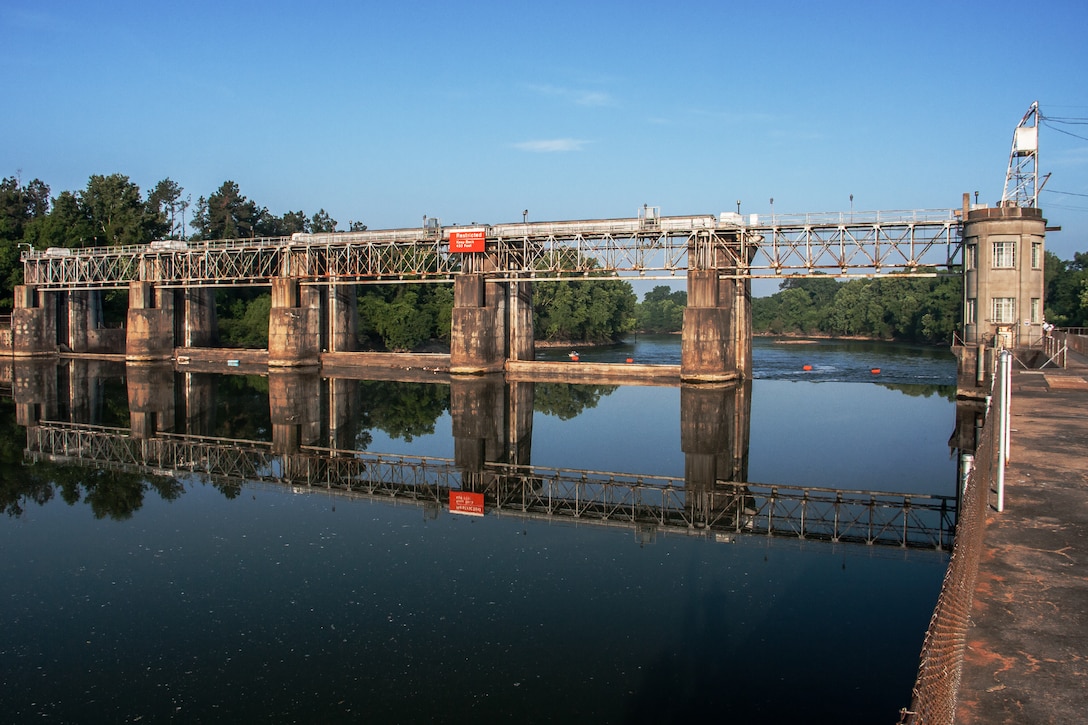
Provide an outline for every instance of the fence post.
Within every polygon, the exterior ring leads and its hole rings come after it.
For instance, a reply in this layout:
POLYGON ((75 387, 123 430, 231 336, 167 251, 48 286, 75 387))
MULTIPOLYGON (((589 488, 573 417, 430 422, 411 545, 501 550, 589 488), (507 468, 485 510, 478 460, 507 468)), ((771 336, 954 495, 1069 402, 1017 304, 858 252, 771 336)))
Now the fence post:
POLYGON ((995 380, 998 405, 996 424, 997 424, 996 435, 998 445, 997 468, 995 477, 997 494, 997 512, 1003 512, 1004 504, 1004 489, 1005 467, 1008 460, 1010 425, 1010 400, 1011 378, 1010 351, 1002 350, 999 355, 998 366, 998 373, 995 380))

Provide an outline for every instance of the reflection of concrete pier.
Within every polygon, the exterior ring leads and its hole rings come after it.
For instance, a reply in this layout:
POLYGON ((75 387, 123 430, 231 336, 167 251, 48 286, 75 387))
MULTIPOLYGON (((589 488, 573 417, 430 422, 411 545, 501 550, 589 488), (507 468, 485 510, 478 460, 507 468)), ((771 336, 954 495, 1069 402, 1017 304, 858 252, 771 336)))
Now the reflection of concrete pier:
POLYGON ((319 442, 321 435, 321 381, 317 372, 271 371, 268 376, 270 408, 273 432, 273 451, 280 453, 290 453, 298 450, 299 446, 309 446, 319 442))
POLYGON ((478 377, 453 379, 450 383, 450 406, 457 464, 467 471, 480 471, 489 463, 528 463, 531 450, 532 412, 534 384, 527 383, 506 384, 502 376, 478 377))
POLYGON ((151 438, 157 434, 174 430, 175 424, 175 394, 173 366, 169 363, 149 364, 126 365, 131 432, 134 438, 151 438))
POLYGON ((213 375, 204 373, 184 372, 180 376, 179 406, 183 408, 186 431, 195 435, 210 435, 214 433, 216 416, 215 379, 213 375))
POLYGON ((454 441, 454 461, 469 491, 484 491, 492 481, 495 473, 489 469, 494 464, 528 465, 531 453, 532 413, 534 387, 533 383, 513 383, 508 386, 500 374, 480 377, 453 378, 450 383, 450 408, 454 441))
POLYGON ((17 358, 14 362, 12 386, 13 396, 16 406, 17 424, 30 427, 37 424, 39 420, 53 420, 57 419, 58 386, 57 363, 51 360, 26 360, 17 358))
POLYGON ((681 446, 685 456, 685 483, 693 508, 693 520, 706 521, 719 516, 722 512, 712 510, 714 505, 728 502, 728 498, 713 495, 720 482, 745 482, 747 477, 748 432, 750 428, 751 382, 738 385, 726 386, 681 386, 681 446))

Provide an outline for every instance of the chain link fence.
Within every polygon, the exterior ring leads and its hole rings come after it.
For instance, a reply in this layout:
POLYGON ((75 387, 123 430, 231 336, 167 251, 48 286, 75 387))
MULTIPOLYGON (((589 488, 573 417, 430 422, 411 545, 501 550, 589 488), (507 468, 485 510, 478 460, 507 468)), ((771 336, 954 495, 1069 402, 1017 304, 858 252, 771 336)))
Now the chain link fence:
POLYGON ((966 476, 952 553, 935 609, 922 647, 919 670, 912 694, 911 706, 901 711, 900 725, 953 725, 969 620, 982 549, 989 496, 999 464, 999 416, 989 412, 976 445, 975 465, 966 476))

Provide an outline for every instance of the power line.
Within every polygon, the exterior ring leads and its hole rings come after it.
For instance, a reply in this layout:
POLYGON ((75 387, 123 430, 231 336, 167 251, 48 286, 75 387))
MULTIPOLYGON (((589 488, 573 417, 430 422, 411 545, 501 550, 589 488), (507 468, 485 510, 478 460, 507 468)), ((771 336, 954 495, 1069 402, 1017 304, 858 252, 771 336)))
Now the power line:
POLYGON ((1057 190, 1049 189, 1043 189, 1044 192, 1072 196, 1084 197, 1088 198, 1088 194, 1083 193, 1069 192, 1057 190))
POLYGON ((1066 211, 1081 212, 1088 212, 1088 207, 1083 207, 1073 206, 1061 204, 1047 204, 1046 208, 1049 210, 1052 209, 1057 209, 1066 211))
POLYGON ((1081 136, 1057 127, 1053 125, 1048 121, 1044 121, 1045 125, 1053 130, 1066 135, 1083 140, 1088 141, 1088 137, 1081 136))

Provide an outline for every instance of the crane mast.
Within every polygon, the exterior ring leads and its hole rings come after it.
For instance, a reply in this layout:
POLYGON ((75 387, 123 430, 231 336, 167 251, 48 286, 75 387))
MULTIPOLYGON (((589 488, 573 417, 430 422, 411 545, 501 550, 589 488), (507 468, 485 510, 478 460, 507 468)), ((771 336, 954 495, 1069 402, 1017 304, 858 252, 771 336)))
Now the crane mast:
POLYGON ((1038 136, 1039 118, 1038 103, 1036 100, 1031 106, 1017 126, 1014 132, 1009 162, 1002 198, 1002 206, 1038 208, 1039 181, 1038 176, 1038 136))

